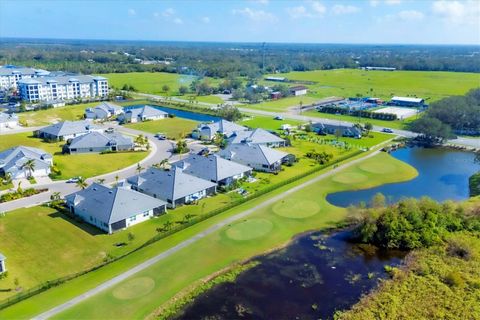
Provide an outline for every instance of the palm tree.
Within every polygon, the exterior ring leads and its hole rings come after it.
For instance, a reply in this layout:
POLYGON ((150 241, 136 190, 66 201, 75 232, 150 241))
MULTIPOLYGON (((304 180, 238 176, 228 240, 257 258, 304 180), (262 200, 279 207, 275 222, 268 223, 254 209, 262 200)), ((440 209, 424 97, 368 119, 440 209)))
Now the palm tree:
POLYGON ((118 185, 119 177, 117 174, 115 177, 116 185, 118 185))
POLYGON ((160 167, 165 169, 165 168, 168 163, 168 159, 166 158, 162 160, 159 164, 160 167))
POLYGON ((171 221, 166 221, 163 225, 163 229, 167 231, 170 230, 173 224, 171 221))
POLYGON ((102 184, 104 184, 106 180, 103 178, 99 178, 98 180, 97 178, 97 183, 102 184))
POLYGON ((141 163, 138 163, 136 169, 136 170, 139 175, 144 168, 139 164, 141 163))
POLYGON ((29 159, 22 165, 22 169, 24 169, 28 170, 28 178, 30 178, 32 177, 32 173, 35 169, 35 160, 31 159, 29 159))
POLYGON ((56 201, 60 200, 61 196, 61 193, 59 192, 55 192, 50 196, 50 200, 55 201, 56 201))
POLYGON ((20 193, 20 195, 23 191, 21 187, 22 181, 19 181, 17 187, 17 193, 20 193))
POLYGON ((77 183, 76 181, 76 186, 82 189, 83 190, 88 187, 88 184, 84 178, 80 177, 79 176, 77 183))

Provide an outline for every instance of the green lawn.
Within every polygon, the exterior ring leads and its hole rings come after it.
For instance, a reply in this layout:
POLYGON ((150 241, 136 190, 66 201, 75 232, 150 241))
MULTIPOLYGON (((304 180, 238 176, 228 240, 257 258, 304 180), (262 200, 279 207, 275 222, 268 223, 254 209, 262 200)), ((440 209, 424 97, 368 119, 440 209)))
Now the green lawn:
POLYGON ((39 148, 54 155, 54 163, 62 173, 57 179, 67 179, 76 176, 81 176, 87 178, 114 171, 130 166, 138 162, 147 156, 146 152, 113 153, 107 154, 95 154, 97 153, 75 155, 61 154, 62 146, 64 142, 47 143, 40 139, 33 137, 31 133, 26 133, 4 135, 0 141, 0 150, 4 150, 12 147, 21 145, 39 148), (96 164, 94 165, 85 165, 87 164, 96 164))
POLYGON ((276 120, 272 117, 253 115, 249 115, 249 117, 239 122, 239 124, 252 128, 262 128, 266 130, 279 130, 282 125, 287 124, 292 125, 290 126, 296 127, 306 122, 301 121, 288 119, 282 120, 276 120))
POLYGON ((29 126, 38 126, 47 125, 65 120, 78 120, 83 119, 84 114, 86 108, 94 106, 100 104, 97 102, 93 103, 74 105, 69 105, 62 107, 52 108, 45 110, 23 112, 18 114, 21 122, 25 123, 29 126))
POLYGON ((302 72, 291 72, 280 75, 290 80, 309 81, 316 82, 312 85, 307 85, 310 90, 309 96, 319 98, 331 96, 354 97, 358 94, 365 96, 376 97, 384 99, 389 99, 393 96, 416 96, 424 98, 429 103, 451 95, 462 95, 472 88, 478 87, 480 80, 480 74, 473 73, 451 72, 413 71, 396 71, 392 72, 378 71, 366 71, 358 69, 338 69, 334 70, 322 70, 302 72))
MULTIPOLYGON (((194 96, 195 100, 199 101, 200 102, 210 103, 217 104, 221 104, 225 101, 219 97, 212 95, 208 95, 206 96, 194 96)), ((188 96, 184 96, 186 97, 184 98, 188 100, 188 96)), ((179 98, 182 98, 182 96, 179 96, 179 98)))
POLYGON ((191 120, 184 119, 176 117, 174 118, 169 118, 160 120, 152 121, 148 121, 129 124, 125 124, 126 127, 155 134, 160 132, 167 135, 168 138, 173 139, 177 139, 182 138, 192 132, 192 130, 196 128, 198 124, 198 122, 191 120))
POLYGON ((245 104, 241 106, 243 107, 260 110, 264 110, 274 112, 282 112, 287 111, 288 108, 299 107, 300 103, 304 105, 308 105, 314 103, 319 98, 308 95, 304 96, 289 97, 281 99, 268 101, 255 104, 245 104))
MULTIPOLYGON (((240 261, 286 242, 294 235, 307 230, 317 229, 331 225, 345 217, 346 211, 328 204, 324 198, 327 193, 344 190, 371 187, 385 183, 411 179, 416 175, 416 171, 407 165, 383 153, 364 161, 374 165, 390 163, 389 174, 378 175, 361 169, 359 165, 346 169, 342 175, 362 176, 358 183, 342 183, 336 181, 331 177, 294 193, 286 195, 280 208, 278 203, 257 210, 252 216, 225 227, 169 257, 112 289, 106 291, 91 299, 68 310, 57 318, 143 318, 182 289, 198 280, 231 264, 240 261), (284 207, 290 205, 295 212, 295 204, 304 203, 307 208, 315 208, 315 214, 307 217, 300 217, 285 213, 284 207), (124 303, 122 292, 132 285, 131 281, 147 284, 145 293, 141 289, 137 296, 124 303), (251 228, 253 234, 244 231, 251 228), (252 221, 247 224, 242 224, 247 221, 252 221), (234 231, 227 231, 232 227, 234 231)), ((254 205, 262 203, 272 195, 283 193, 299 182, 283 187, 269 194, 237 207, 229 211, 181 231, 106 267, 50 290, 4 310, 0 311, 0 318, 21 318, 28 317, 79 294, 99 283, 104 281, 195 234, 226 217, 250 208, 254 205)), ((307 181, 310 177, 301 180, 307 181)))

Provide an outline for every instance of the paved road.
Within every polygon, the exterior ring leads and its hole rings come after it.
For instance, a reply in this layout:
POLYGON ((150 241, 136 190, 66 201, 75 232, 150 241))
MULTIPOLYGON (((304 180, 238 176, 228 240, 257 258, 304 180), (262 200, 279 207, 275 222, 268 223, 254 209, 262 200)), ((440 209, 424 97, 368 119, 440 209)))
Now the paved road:
POLYGON ((126 279, 168 257, 225 226, 248 216, 265 207, 281 200, 287 195, 291 194, 331 176, 339 171, 365 160, 379 153, 379 150, 361 158, 357 159, 345 164, 341 165, 334 169, 305 182, 269 199, 254 207, 227 218, 222 221, 217 223, 203 231, 150 259, 123 273, 72 299, 33 318, 35 320, 40 320, 47 319, 60 313, 71 307, 76 305, 97 294, 118 284, 126 279))
MULTIPOLYGON (((50 201, 51 194, 55 192, 60 192, 61 196, 64 196, 79 190, 74 183, 67 183, 63 180, 44 184, 36 184, 34 188, 47 188, 50 190, 37 195, 0 204, 0 212, 6 212, 21 208, 35 206, 50 201)), ((165 159, 172 159, 172 152, 171 152, 173 145, 171 141, 165 140, 161 141, 157 139, 151 134, 145 133, 145 132, 117 126, 117 130, 125 134, 136 135, 142 134, 149 139, 151 147, 151 151, 147 157, 140 161, 142 167, 147 168, 165 159)), ((112 172, 87 179, 87 183, 90 184, 99 179, 105 179, 105 183, 108 184, 115 182, 118 175, 120 181, 138 173, 136 171, 137 163, 130 166, 117 171, 112 172)))

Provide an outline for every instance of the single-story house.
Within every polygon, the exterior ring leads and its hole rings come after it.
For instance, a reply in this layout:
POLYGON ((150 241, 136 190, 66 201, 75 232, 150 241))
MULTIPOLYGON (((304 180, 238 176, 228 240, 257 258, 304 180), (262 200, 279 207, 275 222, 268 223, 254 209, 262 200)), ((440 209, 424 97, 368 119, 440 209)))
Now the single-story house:
POLYGON ((182 168, 183 172, 218 184, 227 186, 233 183, 233 182, 251 174, 252 168, 235 162, 224 159, 214 153, 207 156, 197 155, 192 155, 182 160, 172 163, 172 166, 182 168))
POLYGON ((282 97, 282 93, 278 91, 273 91, 275 92, 271 92, 270 95, 270 99, 274 100, 278 99, 282 97))
POLYGON ((360 129, 355 126, 340 125, 336 125, 320 123, 313 123, 311 126, 313 131, 317 133, 317 134, 324 135, 328 134, 335 135, 338 129, 339 131, 340 129, 341 136, 345 137, 360 138, 362 137, 362 133, 361 129, 360 129))
POLYGON ((391 99, 391 103, 398 106, 413 107, 422 107, 426 104, 425 103, 424 99, 419 98, 405 97, 401 97, 395 96, 391 99))
POLYGON ((82 153, 94 152, 117 151, 125 151, 132 150, 134 146, 133 138, 116 133, 95 132, 91 132, 84 135, 75 138, 70 141, 70 143, 64 146, 64 150, 71 154, 82 153))
POLYGON ((234 132, 228 140, 228 144, 232 144, 247 143, 267 146, 270 147, 285 147, 286 141, 278 136, 260 128, 258 128, 251 131, 242 131, 234 132))
POLYGON ((244 143, 242 144, 237 144, 229 145, 224 149, 217 153, 220 157, 245 165, 254 169, 254 170, 266 172, 277 172, 281 170, 281 164, 292 160, 292 156, 285 152, 280 151, 261 145, 244 143))
POLYGON ((67 141, 68 139, 72 139, 78 136, 84 135, 91 132, 102 132, 103 129, 93 124, 87 120, 83 120, 79 121, 65 121, 54 124, 40 129, 35 132, 35 136, 48 140, 62 140, 67 141))
POLYGON ((87 108, 85 112, 85 118, 88 119, 101 120, 105 120, 119 115, 123 113, 123 108, 117 105, 107 102, 102 102, 102 103, 98 105, 93 108, 87 108))
POLYGON ((212 182, 183 172, 182 168, 174 167, 170 170, 164 170, 152 168, 138 175, 128 178, 127 181, 132 187, 132 189, 136 190, 167 202, 170 208, 174 208, 179 205, 192 202, 212 194, 216 193, 216 184, 212 182))
POLYGON ((14 179, 26 178, 30 176, 37 177, 41 177, 48 176, 51 171, 51 167, 53 163, 53 159, 52 155, 40 149, 22 146, 17 146, 0 152, 0 176, 5 176, 6 174, 10 174, 11 178, 14 179), (25 167, 25 163, 30 160, 34 160, 34 168, 31 170, 25 167))
POLYGON ((142 222, 149 219, 155 215, 160 215, 166 211, 166 202, 160 200, 127 188, 110 188, 100 184, 94 183, 83 190, 76 192, 65 197, 67 206, 72 213, 80 217, 89 224, 93 225, 110 234, 114 232, 142 222))
POLYGON ((217 133, 221 133, 224 137, 228 138, 235 132, 244 131, 248 130, 248 128, 226 120, 222 119, 218 121, 210 123, 203 123, 198 126, 192 133, 192 137, 195 139, 209 141, 213 139, 217 133))
POLYGON ((0 252, 0 274, 1 274, 7 271, 6 264, 6 257, 2 254, 0 252))
POLYGON ((132 123, 141 122, 149 120, 157 120, 164 119, 168 117, 168 113, 165 112, 151 106, 146 105, 141 107, 137 108, 130 109, 126 111, 117 118, 122 122, 127 123, 132 123))
POLYGON ((294 86, 289 88, 290 93, 295 96, 306 95, 308 90, 309 89, 305 86, 301 85, 297 86, 294 86))
POLYGON ((12 113, 13 114, 9 114, 1 112, 0 113, 0 130, 6 129, 10 129, 15 128, 18 126, 18 116, 12 113))

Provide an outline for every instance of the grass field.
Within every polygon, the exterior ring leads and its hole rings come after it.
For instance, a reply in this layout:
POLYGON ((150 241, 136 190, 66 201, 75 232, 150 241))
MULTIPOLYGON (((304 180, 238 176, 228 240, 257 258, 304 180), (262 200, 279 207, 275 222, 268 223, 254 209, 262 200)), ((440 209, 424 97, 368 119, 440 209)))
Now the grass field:
MULTIPOLYGON (((345 170, 345 174, 363 174, 369 178, 362 183, 350 184, 339 183, 329 178, 294 193, 285 196, 283 207, 290 207, 292 212, 279 210, 274 204, 256 211, 252 216, 225 227, 206 237, 113 288, 105 291, 94 298, 78 305, 61 314, 56 318, 143 318, 182 289, 198 280, 231 264, 287 242, 294 235, 302 231, 317 229, 331 225, 345 217, 345 210, 328 204, 325 199, 326 193, 350 189, 371 187, 384 183, 412 179, 416 174, 416 170, 386 154, 379 154, 365 162, 373 162, 373 166, 391 165, 390 174, 379 175, 364 171, 357 165, 345 170), (307 217, 295 216, 295 205, 304 201, 307 208, 315 208, 315 214, 307 217), (136 295, 125 303, 121 303, 123 296, 118 294, 133 286, 136 295), (146 279, 152 279, 156 285, 151 288, 151 281, 146 279), (247 230, 252 230, 250 235, 247 230)), ((48 291, 4 310, 0 311, 0 318, 23 318, 28 317, 79 294, 87 289, 128 269, 151 256, 164 250, 227 217, 262 203, 272 195, 269 194, 177 233, 106 267, 48 291)), ((282 194, 293 186, 286 186, 275 191, 271 194, 282 194)))
POLYGON ((358 94, 364 96, 377 97, 383 99, 389 99, 393 96, 416 96, 424 98, 429 103, 451 95, 461 95, 467 92, 468 90, 479 86, 480 80, 480 74, 471 73, 451 72, 411 71, 396 71, 392 72, 378 71, 367 71, 356 69, 337 69, 335 70, 322 70, 302 72, 293 72, 282 74, 282 77, 286 77, 290 80, 307 81, 316 82, 312 85, 307 85, 310 90, 308 96, 319 98, 331 96, 354 97, 358 94))
POLYGON ((4 150, 12 147, 21 145, 39 148, 53 155, 54 163, 62 173, 57 179, 61 180, 70 178, 76 176, 81 176, 87 178, 114 171, 130 166, 138 162, 147 156, 146 152, 113 153, 107 154, 81 154, 75 155, 61 154, 62 146, 64 142, 47 143, 40 139, 33 137, 31 133, 20 133, 18 134, 4 135, 0 140, 0 150, 4 150), (85 165, 90 163, 96 165, 85 165))
POLYGON ((249 118, 245 118, 245 119, 239 122, 239 124, 252 128, 262 128, 266 130, 279 130, 282 125, 288 124, 294 127, 304 124, 304 122, 296 120, 287 119, 283 120, 276 120, 271 117, 254 115, 249 115, 249 118))
POLYGON ((165 134, 168 138, 173 139, 177 139, 182 138, 192 132, 192 130, 196 128, 199 122, 180 118, 176 117, 177 118, 170 118, 159 120, 134 123, 125 125, 126 127, 155 134, 159 132, 165 134))
MULTIPOLYGON (((185 86, 189 88, 190 84, 197 78, 195 76, 183 75, 174 73, 154 72, 133 72, 129 73, 117 73, 101 74, 109 80, 109 85, 121 89, 125 84, 134 86, 138 92, 162 95, 178 95, 179 86, 185 86), (163 91, 163 86, 166 85, 170 88, 168 92, 163 91)), ((218 84, 220 80, 209 78, 205 79, 213 86, 218 84)), ((206 97, 197 97, 199 101, 203 101, 206 97)), ((218 97, 212 97, 212 101, 218 97)), ((188 95, 184 97, 188 100, 188 95)), ((204 101, 205 102, 211 102, 209 101, 204 101)))
POLYGON ((25 123, 29 126, 40 126, 47 125, 65 120, 70 120, 70 121, 83 119, 84 114, 86 108, 94 106, 100 104, 97 102, 93 103, 74 105, 68 105, 63 107, 51 108, 46 110, 32 111, 27 112, 19 113, 19 118, 22 123, 25 123))

